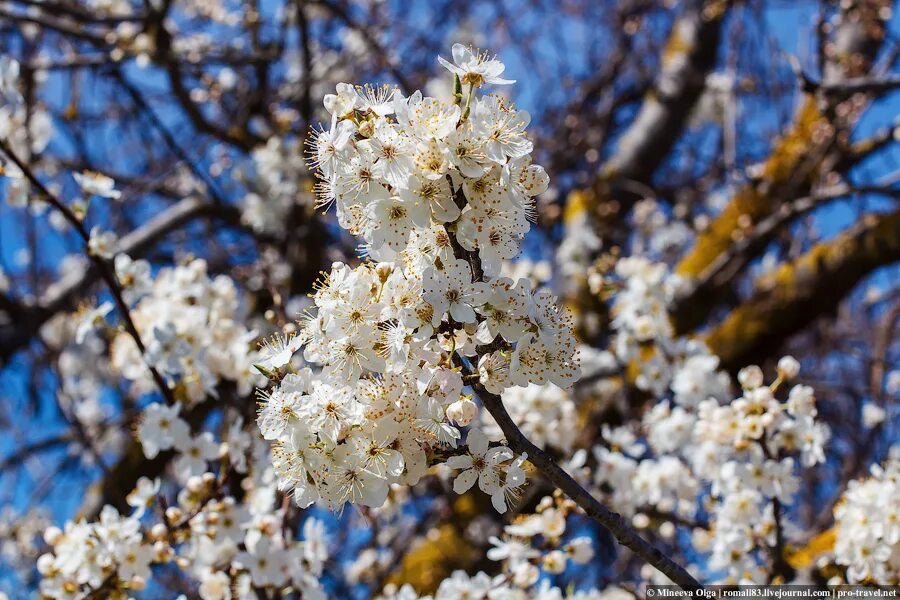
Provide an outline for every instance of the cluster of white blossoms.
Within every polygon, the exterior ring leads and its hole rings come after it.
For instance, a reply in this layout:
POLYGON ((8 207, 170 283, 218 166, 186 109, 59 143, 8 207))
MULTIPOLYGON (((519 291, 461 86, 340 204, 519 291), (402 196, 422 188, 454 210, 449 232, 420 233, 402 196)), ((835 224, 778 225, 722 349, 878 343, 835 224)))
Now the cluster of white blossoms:
POLYGON ((226 413, 229 428, 218 441, 210 431, 193 436, 187 423, 178 416, 178 408, 152 404, 145 412, 137 432, 146 454, 151 457, 173 446, 177 454, 173 466, 181 485, 169 490, 157 479, 141 478, 126 500, 133 509, 130 515, 120 515, 112 506, 104 506, 96 522, 68 521, 62 530, 51 526, 43 534, 50 551, 38 559, 42 595, 49 598, 111 597, 138 592, 148 586, 152 565, 173 565, 196 582, 197 595, 203 600, 226 600, 257 597, 259 590, 300 590, 304 598, 323 600, 327 597, 320 581, 328 555, 323 522, 310 517, 299 527, 278 497, 269 445, 254 431, 247 431, 240 416, 226 413), (239 481, 239 500, 232 488, 239 481), (293 534, 302 529, 302 540, 293 534))
POLYGON ((354 268, 336 262, 314 293, 315 313, 304 321, 297 336, 278 339, 268 345, 261 370, 279 383, 262 395, 258 422, 264 437, 275 444, 275 466, 284 489, 291 490, 301 507, 320 500, 336 509, 348 502, 375 507, 385 502, 391 484, 415 484, 431 465, 443 462, 462 471, 455 486, 460 493, 477 483, 501 512, 524 481, 523 460, 501 445, 492 447, 479 429, 468 431, 468 451, 457 448, 464 435, 460 428, 473 423, 479 409, 465 386, 476 381, 496 395, 510 387, 551 383, 567 387, 578 377, 579 367, 571 319, 548 291, 534 291, 528 281, 498 277, 502 262, 518 253, 520 239, 528 230, 535 196, 545 190, 549 180, 542 168, 531 164, 532 145, 524 133, 530 117, 498 96, 479 96, 475 93, 483 83, 499 83, 503 64, 456 44, 452 70, 469 91, 464 103, 462 90, 449 102, 415 93, 405 98, 391 88, 341 84, 324 102, 332 117, 330 129, 315 132, 310 143, 322 205, 335 204, 340 225, 364 239, 369 260, 354 268), (299 372, 281 372, 301 346, 308 367, 299 372))
POLYGON ((150 563, 158 559, 154 546, 145 541, 139 519, 135 517, 122 517, 112 506, 105 506, 96 522, 68 522, 63 530, 53 527, 47 529, 44 536, 53 551, 40 557, 37 564, 38 570, 42 575, 40 590, 44 596, 52 598, 76 598, 87 589, 99 590, 123 587, 134 590, 143 589, 150 574, 150 563))
POLYGON ((723 582, 765 582, 766 561, 779 533, 783 540, 799 541, 786 514, 799 487, 799 470, 825 461, 824 446, 829 436, 828 427, 818 421, 813 390, 805 385, 786 386, 798 375, 800 364, 789 356, 779 361, 776 380, 765 386, 763 370, 753 365, 738 373, 743 393, 737 400, 730 394, 728 376, 719 370, 719 361, 702 343, 675 336, 666 308, 683 283, 663 265, 637 256, 617 260, 614 271, 591 282, 596 293, 615 291, 611 322, 614 332, 609 360, 619 365, 619 373, 633 373, 635 386, 657 400, 638 422, 602 430, 603 443, 592 448, 596 464, 592 476, 595 490, 642 529, 652 525, 664 539, 675 537, 678 525, 691 529, 694 550, 708 556, 708 575, 723 582))
POLYGON ((287 225, 286 220, 292 207, 298 204, 313 205, 314 195, 311 189, 303 189, 310 180, 301 141, 293 137, 272 136, 265 145, 254 150, 251 156, 254 176, 244 175, 249 189, 242 202, 242 221, 249 225, 256 231, 268 233, 282 233, 287 225))
POLYGON ((576 503, 557 494, 552 497, 543 497, 533 513, 517 516, 511 524, 504 526, 503 538, 493 537, 489 540, 492 546, 487 553, 487 559, 502 562, 504 571, 515 586, 524 589, 529 589, 537 583, 541 573, 559 574, 565 571, 570 562, 579 565, 588 564, 594 557, 593 540, 588 535, 566 539, 567 523, 569 517, 578 511, 576 503))
MULTIPOLYGON (((799 488, 799 469, 825 461, 823 447, 829 436, 828 428, 815 420, 816 411, 812 388, 796 384, 785 394, 778 394, 783 382, 797 374, 796 361, 788 357, 779 363, 784 367, 771 385, 763 385, 763 373, 758 367, 749 367, 740 372, 744 395, 726 405, 712 398, 685 407, 663 399, 647 412, 636 427, 604 428, 604 444, 593 449, 597 465, 594 475, 595 487, 608 498, 616 509, 632 517, 634 525, 642 529, 656 522, 663 537, 675 536, 676 524, 692 524, 694 549, 709 555, 709 574, 730 583, 763 581, 768 549, 775 546, 779 527, 790 529, 784 514, 776 523, 775 506, 786 512, 799 488), (705 507, 707 522, 698 521, 700 505, 705 507)), ((795 531, 783 531, 783 539, 795 539, 795 531)))
POLYGON ((611 324, 615 332, 612 350, 618 362, 624 366, 637 360, 640 367, 635 382, 636 387, 658 398, 664 397, 671 391, 677 404, 685 406, 695 406, 701 401, 712 397, 723 399, 727 396, 728 376, 718 371, 719 360, 701 343, 675 336, 667 308, 682 285, 682 279, 671 274, 665 264, 651 261, 642 257, 628 257, 617 261, 615 265, 615 277, 598 277, 591 285, 598 291, 608 286, 616 290, 615 301, 612 308, 613 318, 611 324))
MULTIPOLYGON (((554 600, 572 599, 587 600, 633 600, 633 594, 615 586, 609 586, 601 590, 565 591, 552 584, 548 578, 541 578, 541 574, 557 575, 564 572, 569 564, 586 565, 594 558, 593 539, 587 536, 572 537, 567 531, 569 518, 578 512, 577 505, 558 493, 551 497, 544 497, 538 504, 533 514, 520 515, 504 528, 502 538, 491 537, 487 558, 500 563, 501 573, 492 577, 481 571, 473 576, 458 570, 440 583, 433 597, 434 600, 454 600, 460 598, 501 598, 513 600, 536 598, 554 600)), ((420 596, 408 585, 398 588, 389 584, 380 596, 381 600, 431 600, 432 596, 420 596)))
MULTIPOLYGON (((503 393, 504 402, 512 419, 527 438, 539 448, 557 450, 563 456, 569 456, 572 452, 577 436, 579 426, 576 406, 569 393, 553 384, 539 385, 532 384, 525 387, 511 387, 503 393)), ((480 414, 485 432, 491 440, 501 440, 503 435, 490 413, 485 411, 480 414)))
POLYGON ((834 511, 836 526, 836 540, 834 548, 834 556, 837 563, 846 566, 846 581, 853 583, 879 582, 897 584, 900 580, 900 446, 893 446, 888 458, 883 465, 872 465, 869 478, 850 481, 844 494, 834 511))
MULTIPOLYGON (((133 381, 138 392, 150 392, 156 387, 147 365, 153 366, 188 403, 198 402, 208 395, 216 395, 216 385, 223 380, 236 382, 240 393, 251 393, 254 383, 261 381, 259 375, 250 367, 256 355, 252 345, 257 333, 247 328, 239 296, 234 282, 226 276, 209 277, 205 260, 195 259, 185 264, 161 269, 153 279, 147 261, 130 259, 127 255, 119 254, 115 256, 115 270, 133 321, 146 348, 146 353, 142 356, 133 339, 127 332, 119 332, 113 340, 111 355, 113 367, 127 379, 133 381)), ((112 309, 110 303, 83 317, 86 328, 96 325, 104 312, 112 309)))
MULTIPOLYGON (((20 74, 20 66, 18 61, 3 55, 0 59, 0 139, 4 140, 19 157, 29 157, 40 153, 47 147, 53 132, 52 119, 49 112, 40 103, 29 108, 24 101, 21 90, 25 87, 20 74)), ((0 174, 7 179, 4 196, 7 203, 14 207, 30 207, 33 212, 38 213, 43 212, 47 207, 46 203, 30 195, 31 185, 19 168, 11 161, 7 161, 4 155, 0 164, 0 174)), ((45 73, 37 73, 38 83, 45 73)))

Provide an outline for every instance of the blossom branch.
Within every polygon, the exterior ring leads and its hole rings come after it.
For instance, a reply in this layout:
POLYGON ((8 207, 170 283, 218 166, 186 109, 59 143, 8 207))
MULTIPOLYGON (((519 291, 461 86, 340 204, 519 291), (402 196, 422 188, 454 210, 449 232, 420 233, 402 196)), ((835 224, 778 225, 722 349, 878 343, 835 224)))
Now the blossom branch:
MULTIPOLYGON (((507 412, 499 395, 488 392, 480 381, 477 372, 467 368, 459 354, 454 351, 453 356, 454 364, 462 369, 465 378, 471 380, 470 385, 499 426, 512 450, 523 455, 557 487, 579 505, 585 513, 606 528, 618 541, 668 577, 672 581, 683 588, 697 588, 702 586, 690 573, 667 556, 659 549, 639 536, 625 521, 622 516, 603 505, 561 468, 549 454, 529 440, 522 432, 507 412)), ((452 231, 447 232, 456 257, 467 261, 472 271, 474 282, 484 281, 484 270, 478 252, 467 252, 461 245, 452 231)), ((460 187, 454 195, 455 202, 461 209, 467 200, 460 187)), ((479 354, 483 354, 486 348, 479 348, 479 354)))
POLYGON ((552 483, 580 506, 586 514, 606 528, 618 541, 683 588, 697 588, 702 586, 690 573, 667 556, 658 548, 642 538, 627 524, 622 516, 604 506, 559 466, 549 454, 534 444, 524 435, 505 409, 501 397, 487 391, 481 383, 475 382, 472 387, 482 401, 483 405, 494 418, 502 431, 510 448, 519 454, 528 454, 528 461, 544 474, 552 483))
MULTIPOLYGON (((676 563, 659 549, 639 536, 635 530, 626 523, 622 516, 603 505, 561 468, 549 454, 530 441, 522 432, 507 412, 499 395, 488 392, 471 369, 467 368, 458 354, 454 353, 454 363, 463 370, 464 376, 475 375, 470 385, 499 426, 512 450, 520 454, 527 454, 529 462, 544 474, 552 483, 580 506, 586 514, 606 528, 618 541, 683 588, 696 588, 702 586, 688 571, 676 563)), ((482 267, 477 253, 465 253, 477 281, 483 278, 482 267)), ((462 251, 454 235, 450 234, 455 251, 462 251)))

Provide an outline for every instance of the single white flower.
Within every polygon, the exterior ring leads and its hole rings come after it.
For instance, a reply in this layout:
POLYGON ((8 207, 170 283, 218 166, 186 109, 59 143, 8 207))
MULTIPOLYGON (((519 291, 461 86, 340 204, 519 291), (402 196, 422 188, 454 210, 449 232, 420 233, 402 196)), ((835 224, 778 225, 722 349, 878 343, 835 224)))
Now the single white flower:
POLYGON ((459 77, 463 85, 471 85, 477 88, 484 84, 490 84, 505 85, 515 83, 515 80, 504 79, 499 76, 505 71, 505 65, 500 61, 490 56, 486 53, 456 42, 452 47, 453 64, 438 55, 440 64, 459 77))
POLYGON ((94 226, 90 231, 90 235, 88 243, 88 250, 93 255, 108 259, 112 258, 117 253, 118 238, 112 231, 104 231, 98 226, 94 226))
POLYGON ((280 335, 276 333, 264 341, 260 350, 260 356, 257 364, 265 370, 276 370, 288 364, 293 356, 293 354, 299 350, 302 345, 302 339, 294 334, 280 335))
POLYGON ((83 343, 89 333, 93 330, 105 323, 105 317, 112 309, 114 305, 110 302, 105 302, 95 308, 88 311, 81 316, 76 332, 75 341, 79 344, 83 343))
POLYGON ((176 445, 182 445, 188 441, 190 431, 187 423, 179 417, 180 405, 167 406, 157 403, 153 403, 143 412, 137 433, 146 457, 151 459, 156 457, 160 451, 169 449, 176 445))
POLYGON ((121 192, 115 189, 115 181, 111 178, 98 172, 88 171, 81 173, 73 173, 73 177, 84 192, 89 195, 93 195, 113 199, 119 199, 121 196, 121 192))
POLYGON ((474 428, 469 431, 467 438, 467 454, 448 457, 447 467, 464 470, 455 478, 453 486, 456 493, 461 494, 469 490, 477 480, 480 489, 484 492, 493 495, 501 489, 499 464, 514 457, 509 447, 501 446, 490 448, 487 436, 479 429, 474 428))

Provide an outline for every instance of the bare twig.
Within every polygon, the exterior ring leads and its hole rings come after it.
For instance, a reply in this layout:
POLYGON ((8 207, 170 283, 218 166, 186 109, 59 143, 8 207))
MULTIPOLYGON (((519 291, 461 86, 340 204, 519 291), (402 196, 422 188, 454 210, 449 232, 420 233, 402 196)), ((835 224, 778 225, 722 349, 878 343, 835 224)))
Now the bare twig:
MULTIPOLYGON (((142 356, 146 356, 146 348, 132 319, 128 305, 125 301, 114 271, 109 263, 102 258, 89 251, 87 247, 90 241, 90 233, 76 214, 53 194, 37 177, 30 169, 12 150, 6 140, 0 139, 0 150, 11 159, 33 186, 37 189, 47 202, 59 211, 82 239, 85 245, 85 252, 106 284, 113 298, 128 333, 135 343, 142 356)), ((172 390, 155 367, 150 364, 145 363, 154 381, 167 402, 173 404, 175 400, 172 390)))
MULTIPOLYGON (((520 454, 527 454, 529 462, 533 465, 557 487, 579 505, 587 514, 610 532, 618 542, 630 549, 641 558, 664 574, 672 581, 683 588, 698 588, 702 585, 685 569, 676 563, 659 549, 639 536, 621 515, 607 508, 596 499, 557 464, 551 456, 531 442, 521 431, 507 412, 500 396, 489 392, 477 381, 471 385, 485 407, 495 420, 503 433, 510 448, 520 454)), ((457 357, 458 365, 463 366, 462 361, 457 357)), ((466 369, 467 374, 472 371, 466 369)))

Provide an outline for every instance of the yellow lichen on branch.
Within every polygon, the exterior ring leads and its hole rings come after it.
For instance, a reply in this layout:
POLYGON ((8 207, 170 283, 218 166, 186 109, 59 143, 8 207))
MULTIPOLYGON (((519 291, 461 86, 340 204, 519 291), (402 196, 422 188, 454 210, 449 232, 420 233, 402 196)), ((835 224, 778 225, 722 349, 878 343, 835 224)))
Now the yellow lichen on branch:
POLYGON ((774 192, 779 187, 795 182, 802 189, 809 187, 810 180, 817 172, 817 165, 803 164, 816 154, 812 150, 822 143, 820 132, 829 127, 813 96, 806 95, 798 111, 794 124, 789 132, 779 140, 763 167, 759 181, 748 184, 739 189, 731 200, 715 218, 706 230, 698 234, 694 248, 681 260, 676 269, 677 273, 684 276, 697 277, 731 246, 735 239, 774 211, 778 204, 774 192), (804 181, 794 181, 800 172, 804 181))
POLYGON ((386 582, 397 585, 410 584, 421 594, 429 594, 434 592, 441 581, 451 575, 454 570, 470 568, 481 556, 481 551, 470 543, 465 536, 465 530, 472 521, 490 507, 484 507, 486 496, 473 490, 455 498, 450 506, 450 516, 441 523, 430 530, 418 541, 412 540, 395 571, 391 575, 386 582))
POLYGON ((783 264, 772 273, 759 279, 753 296, 731 312, 705 339, 711 350, 721 358, 724 367, 735 368, 775 354, 783 341, 821 315, 831 312, 861 279, 877 268, 900 260, 900 210, 891 213, 866 215, 853 227, 831 240, 817 244, 796 260, 783 264))
POLYGON ((785 549, 785 557, 789 565, 795 569, 804 569, 812 566, 821 555, 831 552, 835 545, 837 534, 835 527, 832 527, 813 537, 805 546, 795 549, 789 547, 785 549))

